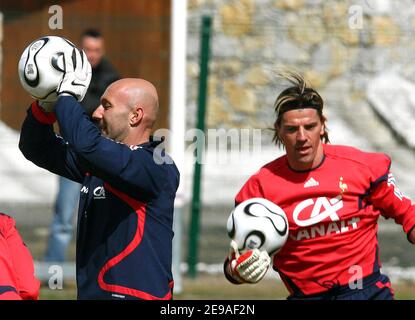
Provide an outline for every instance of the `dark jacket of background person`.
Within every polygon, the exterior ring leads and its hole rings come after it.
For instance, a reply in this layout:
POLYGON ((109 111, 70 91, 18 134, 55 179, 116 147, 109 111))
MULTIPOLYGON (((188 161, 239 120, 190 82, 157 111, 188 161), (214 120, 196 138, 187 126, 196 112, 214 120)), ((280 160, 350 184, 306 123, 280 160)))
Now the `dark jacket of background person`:
POLYGON ((96 68, 92 68, 92 76, 89 88, 82 102, 82 104, 85 109, 87 114, 91 115, 96 108, 100 104, 100 100, 101 96, 107 87, 113 82, 119 79, 119 76, 117 72, 107 59, 103 58, 96 68))

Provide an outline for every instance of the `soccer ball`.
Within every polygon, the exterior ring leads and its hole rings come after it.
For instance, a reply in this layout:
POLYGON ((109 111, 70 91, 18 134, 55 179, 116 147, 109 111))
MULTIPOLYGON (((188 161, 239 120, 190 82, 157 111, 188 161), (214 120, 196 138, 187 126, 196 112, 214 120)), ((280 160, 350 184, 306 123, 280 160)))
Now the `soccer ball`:
POLYGON ((21 56, 18 66, 18 72, 21 84, 26 91, 35 99, 47 102, 54 102, 58 99, 56 91, 63 77, 65 71, 64 60, 64 53, 72 54, 76 46, 71 42, 63 37, 53 36, 44 36, 34 41, 26 47, 21 56))
POLYGON ((266 250, 270 256, 276 253, 285 243, 288 237, 289 227, 288 220, 284 211, 276 204, 264 198, 251 198, 237 205, 230 214, 227 223, 228 236, 237 243, 239 251, 242 253, 248 250, 257 248, 261 250, 266 250))

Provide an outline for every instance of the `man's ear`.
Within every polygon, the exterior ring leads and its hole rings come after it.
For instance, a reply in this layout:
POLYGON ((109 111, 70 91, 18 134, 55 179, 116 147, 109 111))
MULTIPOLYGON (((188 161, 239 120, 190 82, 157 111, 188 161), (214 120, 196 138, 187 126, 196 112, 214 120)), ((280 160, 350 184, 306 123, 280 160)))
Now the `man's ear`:
POLYGON ((320 134, 321 137, 325 137, 324 136, 326 132, 326 124, 327 118, 324 116, 322 116, 321 119, 322 124, 320 134))
POLYGON ((140 107, 136 107, 134 111, 131 113, 130 118, 130 126, 134 126, 132 127, 138 126, 143 118, 144 114, 143 109, 140 107))
POLYGON ((325 132, 325 124, 323 124, 321 128, 320 135, 322 138, 324 136, 325 132))

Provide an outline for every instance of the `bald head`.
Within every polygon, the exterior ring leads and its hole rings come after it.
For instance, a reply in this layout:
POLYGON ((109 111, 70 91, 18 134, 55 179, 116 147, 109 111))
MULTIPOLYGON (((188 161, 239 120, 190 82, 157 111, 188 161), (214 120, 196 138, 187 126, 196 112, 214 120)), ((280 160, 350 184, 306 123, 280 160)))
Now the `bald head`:
POLYGON ((153 84, 143 79, 130 78, 126 78, 114 82, 108 87, 102 96, 100 106, 96 109, 92 115, 93 120, 98 124, 103 135, 116 141, 132 145, 136 145, 148 141, 157 118, 159 105, 157 91, 153 84))
POLYGON ((157 91, 153 84, 146 80, 137 78, 124 78, 113 83, 107 88, 117 93, 123 98, 127 101, 127 105, 133 110, 138 107, 142 108, 144 113, 144 121, 152 128, 157 118, 157 116, 159 107, 157 91))

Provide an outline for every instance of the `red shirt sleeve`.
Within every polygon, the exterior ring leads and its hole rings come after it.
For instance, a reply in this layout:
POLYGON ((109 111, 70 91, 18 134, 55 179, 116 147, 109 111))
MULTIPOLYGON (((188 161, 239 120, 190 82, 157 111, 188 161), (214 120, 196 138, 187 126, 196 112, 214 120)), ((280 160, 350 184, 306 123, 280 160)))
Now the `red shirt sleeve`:
POLYGON ((35 276, 33 259, 27 247, 24 243, 19 233, 16 228, 14 219, 4 214, 0 214, 0 226, 1 248, 0 256, 5 258, 1 260, 5 263, 0 266, 4 270, 0 270, 3 275, 9 274, 10 282, 9 284, 15 288, 22 299, 35 300, 39 298, 40 281, 35 276))
POLYGON ((394 219, 396 223, 402 225, 403 229, 406 234, 415 226, 415 207, 410 199, 404 195, 402 193, 396 185, 395 179, 391 173, 389 173, 387 180, 379 183, 374 189, 370 196, 370 199, 374 206, 379 209, 384 217, 394 219))
POLYGON ((259 183, 259 182, 256 175, 254 175, 247 181, 238 193, 235 198, 235 206, 244 201, 251 198, 258 197, 263 197, 259 183))
POLYGON ((394 219, 396 223, 402 225, 405 233, 408 234, 415 225, 415 207, 410 199, 403 194, 396 185, 396 181, 393 175, 389 170, 391 165, 391 160, 387 155, 378 153, 366 153, 367 160, 371 165, 371 179, 372 189, 368 199, 373 203, 375 208, 379 209, 384 217, 394 219))

